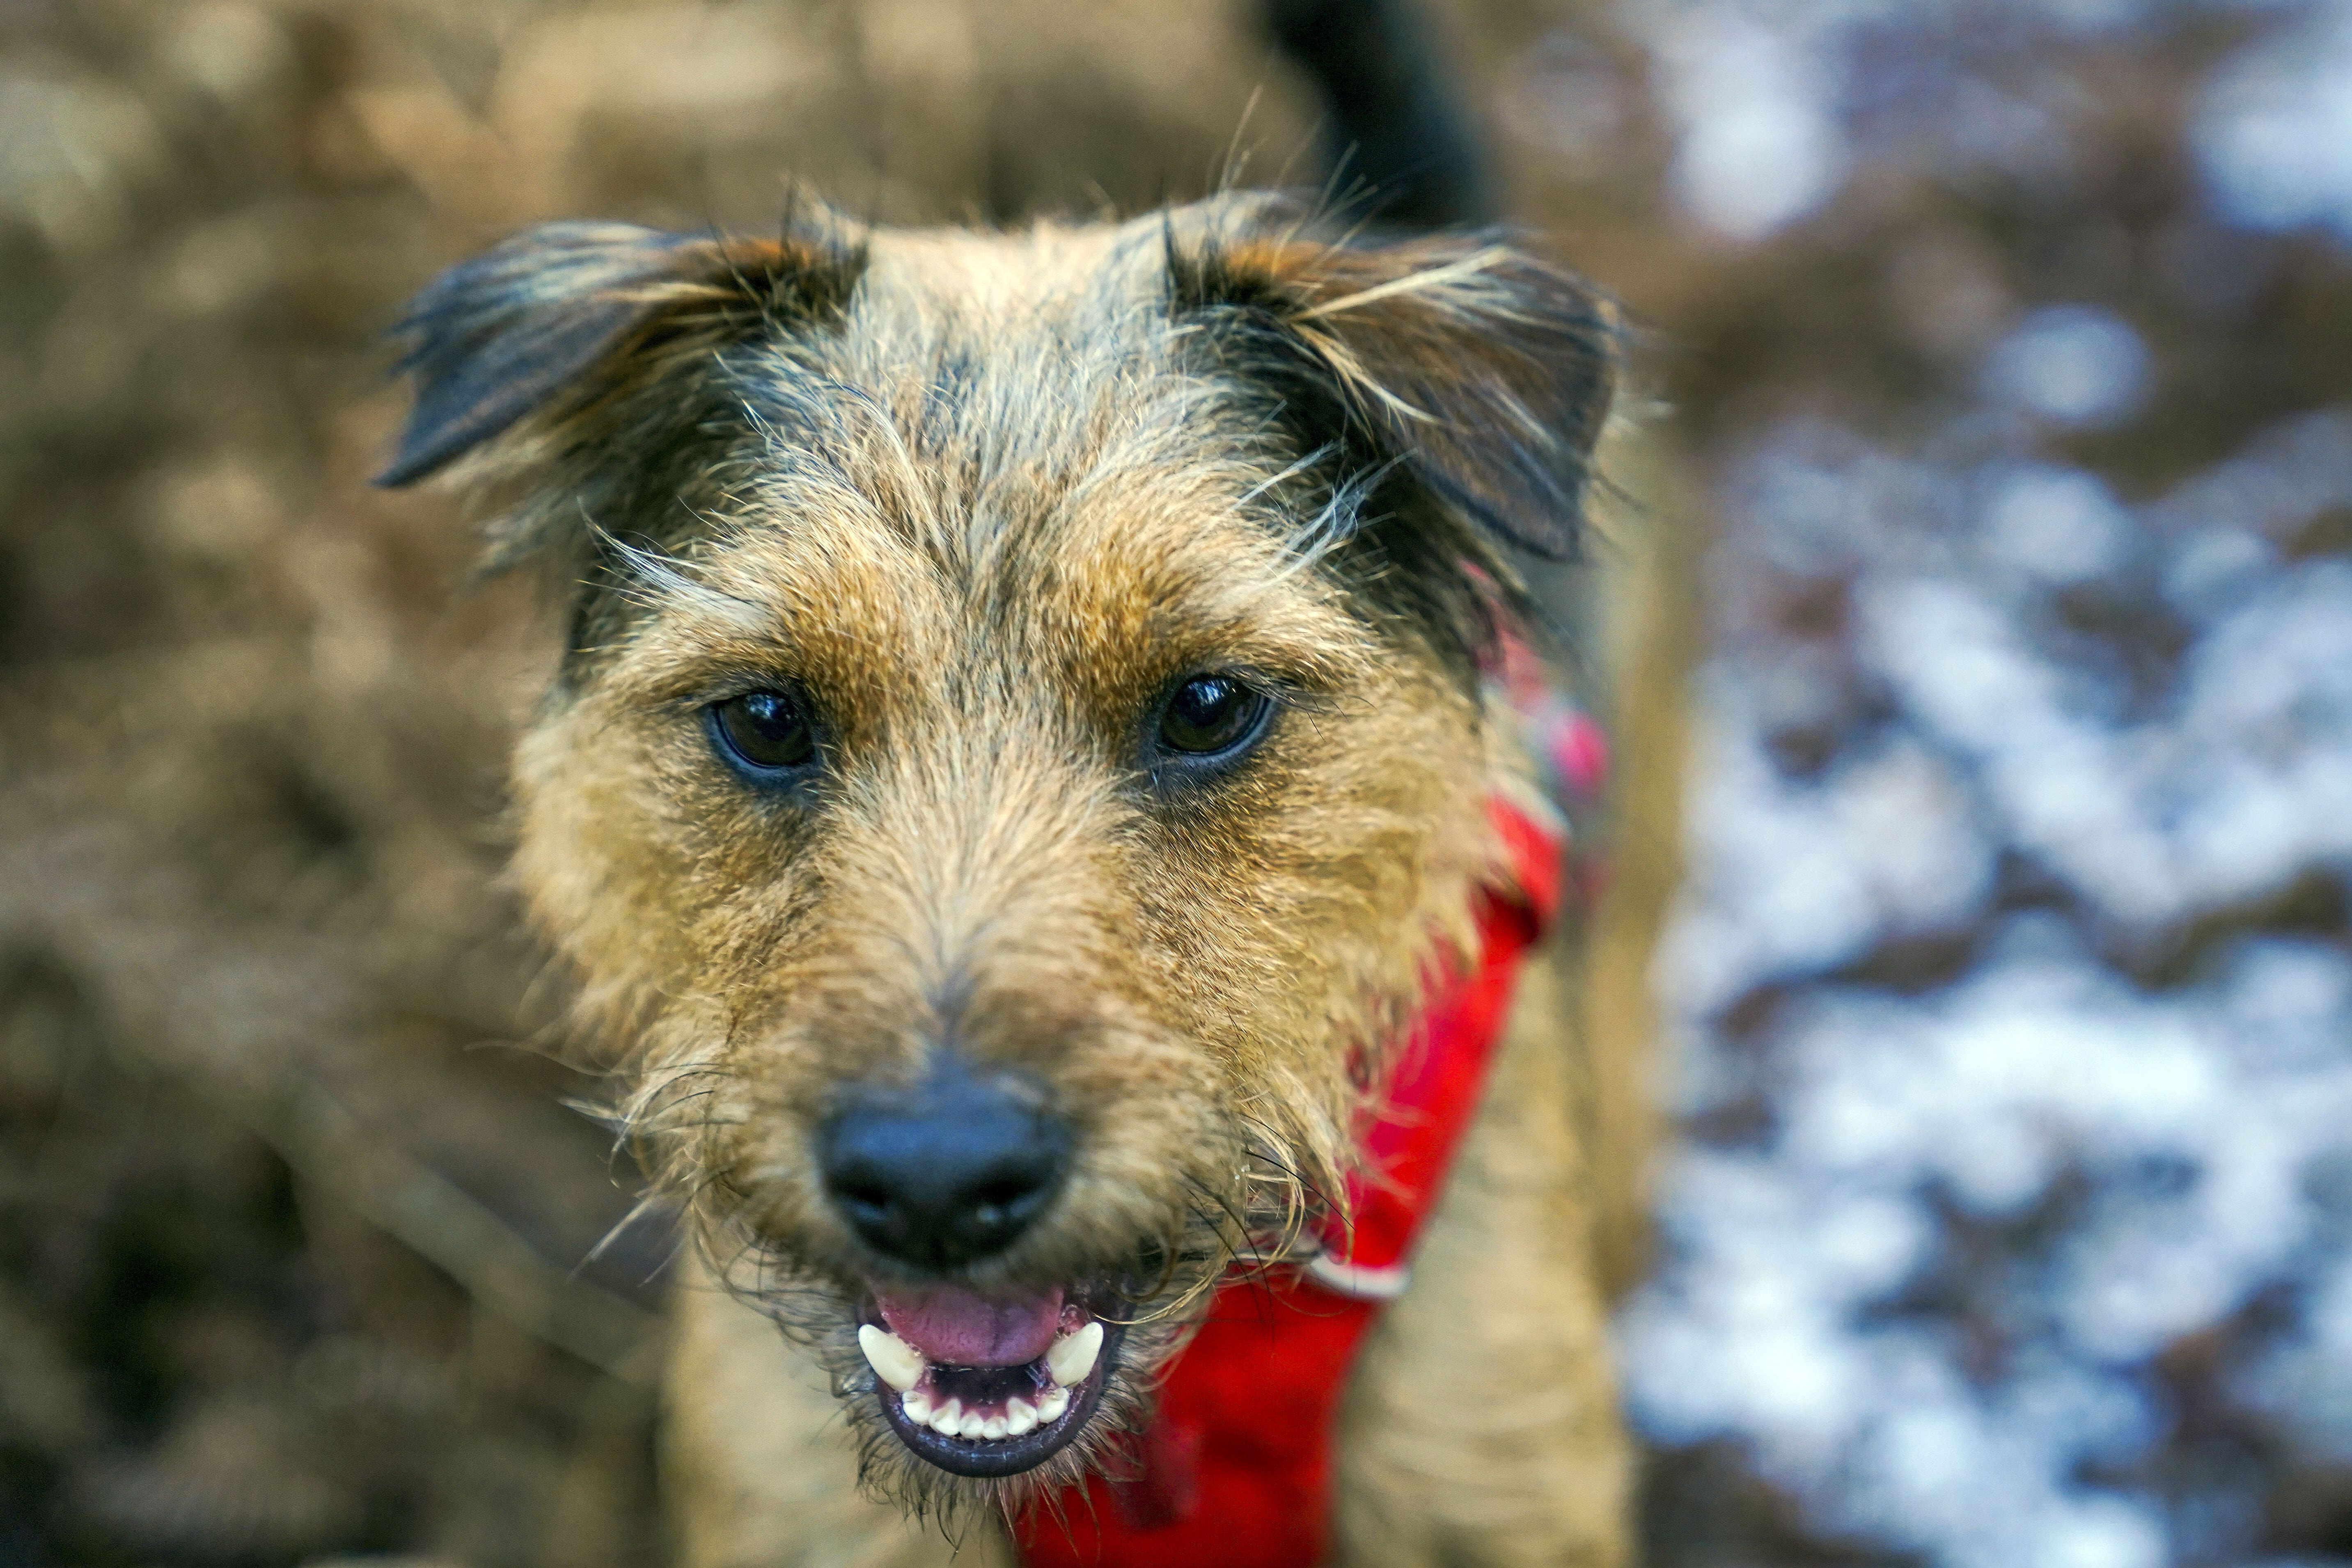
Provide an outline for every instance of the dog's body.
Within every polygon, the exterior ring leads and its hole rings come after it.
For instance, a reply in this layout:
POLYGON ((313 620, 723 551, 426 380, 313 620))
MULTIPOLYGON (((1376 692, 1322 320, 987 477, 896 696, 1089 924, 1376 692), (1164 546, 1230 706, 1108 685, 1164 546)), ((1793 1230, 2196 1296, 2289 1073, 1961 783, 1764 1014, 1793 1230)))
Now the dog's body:
MULTIPOLYGON (((525 237, 436 284, 411 318, 420 401, 392 482, 467 460, 506 500, 500 551, 569 561, 582 579, 572 654, 518 760, 519 873, 539 923, 582 974, 586 1017, 628 1047, 628 1126, 693 1213, 707 1269, 682 1290, 668 1465, 691 1564, 887 1563, 998 1550, 993 1521, 1085 1478, 1150 1418, 1151 1387, 1235 1257, 1290 1257, 1348 1183, 1360 1110, 1434 974, 1475 948, 1475 900, 1507 872, 1488 806, 1525 769, 1482 675, 1518 602, 1512 552, 1569 548, 1614 370, 1610 318, 1576 281, 1501 242, 1337 235, 1296 203, 1241 194, 1121 226, 856 235, 819 214, 761 243, 568 225, 525 237)), ((1478 1121, 1415 1258, 1415 1282, 1366 1342, 1347 1392, 1329 1508, 1348 1563, 1619 1563, 1625 1459, 1609 1394, 1561 949, 1528 967, 1478 1121)))

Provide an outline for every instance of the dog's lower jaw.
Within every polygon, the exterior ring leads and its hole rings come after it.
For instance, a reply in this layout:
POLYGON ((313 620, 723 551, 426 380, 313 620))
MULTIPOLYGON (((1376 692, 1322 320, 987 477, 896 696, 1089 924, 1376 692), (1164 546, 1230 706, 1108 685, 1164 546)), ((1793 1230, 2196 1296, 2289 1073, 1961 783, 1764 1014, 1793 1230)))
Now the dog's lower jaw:
POLYGON ((1044 1465, 1085 1436, 1118 1372, 1124 1329, 1091 1319, 1055 1347, 1073 1346, 1088 1357, 1083 1372, 1052 1366, 1053 1352, 1030 1363, 1006 1368, 964 1368, 925 1364, 914 1385, 902 1389, 877 1373, 872 1393, 888 1426, 913 1457, 955 1476, 994 1480, 1024 1475, 1044 1465))
POLYGON ((1092 1422, 1119 1367, 1129 1309, 1126 1297, 1100 1287, 1054 1287, 1007 1295, 983 1295, 960 1286, 943 1284, 914 1289, 875 1289, 857 1307, 856 1342, 874 1376, 871 1391, 887 1427, 913 1457, 953 1476, 1000 1480, 1030 1473, 1072 1446, 1092 1422))
POLYGON ((1156 1376, 1182 1341, 1172 1324, 1107 1325, 1105 1354, 1076 1389, 1053 1433, 1054 1442, 1013 1450, 1013 1443, 945 1439, 927 1426, 913 1432, 900 1394, 861 1364, 858 1377, 834 1379, 833 1392, 856 1441, 858 1490, 868 1500, 938 1523, 951 1534, 983 1519, 1006 1524, 1037 1509, 1052 1513, 1066 1505, 1066 1494, 1101 1474, 1121 1475, 1132 1467, 1135 1447, 1152 1414, 1156 1376), (984 1460, 976 1450, 992 1450, 984 1460))
MULTIPOLYGON (((872 1352, 847 1334, 830 1335, 824 1359, 834 1368, 833 1393, 856 1437, 861 1490, 869 1499, 943 1521, 982 1516, 1009 1521, 1034 1508, 1056 1509, 1066 1489, 1084 1487, 1095 1474, 1124 1474, 1133 1464, 1134 1447, 1152 1415, 1157 1378, 1190 1340, 1207 1307, 1205 1292, 1175 1291, 1142 1299, 1076 1289, 1055 1346, 1069 1376, 1060 1380, 1045 1355, 1033 1365, 982 1369, 925 1365, 910 1388, 901 1389, 875 1371, 872 1352), (980 1435, 962 1437, 961 1414, 952 1437, 936 1430, 947 1394, 974 1378, 1001 1380, 1003 1387, 978 1389, 982 1394, 1010 1394, 1023 1382, 1042 1394, 1048 1384, 1067 1391, 1050 1421, 1040 1397, 1022 1396, 1041 1419, 1024 1434, 988 1437, 985 1415, 980 1435), (919 1422, 906 1407, 909 1393, 932 1398, 932 1406, 919 1422), (1081 1373, 1071 1369, 1068 1358, 1091 1349, 1093 1358, 1081 1373), (1100 1341, 1091 1345, 1071 1324, 1099 1327, 1100 1341)), ((880 1313, 870 1297, 854 1310, 858 1328, 873 1327, 880 1313)), ((1010 1396, 982 1401, 988 1413, 1009 1417, 1010 1396)), ((892 1371, 906 1382, 903 1363, 892 1371)))

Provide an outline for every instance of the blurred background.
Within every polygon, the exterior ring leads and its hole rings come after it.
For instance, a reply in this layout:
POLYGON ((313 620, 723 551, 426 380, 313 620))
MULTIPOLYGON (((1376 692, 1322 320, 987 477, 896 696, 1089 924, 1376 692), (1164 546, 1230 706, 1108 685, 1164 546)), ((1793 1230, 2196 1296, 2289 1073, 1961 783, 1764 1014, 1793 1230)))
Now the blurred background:
MULTIPOLYGON (((2352 1557, 2352 62, 2348 0, 1428 0, 1428 24, 1496 154, 1503 204, 1632 311, 1648 423, 1615 459, 1624 491, 1588 570, 1585 682, 1620 745, 1594 1026, 1661 1037, 1654 1267, 1622 1309, 1625 1393, 1649 1447, 1643 1525, 1655 1564, 2310 1568, 2352 1557)), ((666 1227, 624 1226, 633 1174, 566 1100, 598 1087, 550 1058, 561 1001, 499 883, 501 752, 554 647, 529 584, 464 588, 471 541, 448 501, 368 489, 404 407, 382 330, 433 271, 529 220, 581 215, 762 230, 792 174, 886 222, 1133 210, 1207 189, 1238 145, 1252 181, 1320 176, 1312 103, 1239 0, 0 0, 0 1564, 658 1563, 651 1419, 666 1227)))

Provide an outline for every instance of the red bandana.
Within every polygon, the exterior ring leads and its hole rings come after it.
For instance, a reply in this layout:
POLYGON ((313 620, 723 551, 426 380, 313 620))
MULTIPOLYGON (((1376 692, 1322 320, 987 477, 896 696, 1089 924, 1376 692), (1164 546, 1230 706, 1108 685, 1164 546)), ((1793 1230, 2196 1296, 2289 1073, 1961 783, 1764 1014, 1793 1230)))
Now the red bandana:
POLYGON ((1357 1345, 1380 1311, 1380 1290, 1402 1286, 1403 1266, 1475 1110, 1524 958, 1557 909, 1561 881, 1559 838, 1518 808, 1497 800, 1491 808, 1510 859, 1514 889, 1479 894, 1480 961, 1468 974, 1454 976, 1435 993, 1397 1064, 1366 1141, 1367 1163, 1386 1180, 1352 1182, 1353 1235, 1326 1237, 1327 1255, 1312 1269, 1239 1276, 1219 1287, 1205 1324, 1163 1376, 1155 1420, 1142 1441, 1140 1474, 1113 1482, 1097 1476, 1059 1499, 1062 1518, 1034 1509, 1014 1526, 1025 1568, 1312 1568, 1326 1556, 1332 1425, 1357 1345))

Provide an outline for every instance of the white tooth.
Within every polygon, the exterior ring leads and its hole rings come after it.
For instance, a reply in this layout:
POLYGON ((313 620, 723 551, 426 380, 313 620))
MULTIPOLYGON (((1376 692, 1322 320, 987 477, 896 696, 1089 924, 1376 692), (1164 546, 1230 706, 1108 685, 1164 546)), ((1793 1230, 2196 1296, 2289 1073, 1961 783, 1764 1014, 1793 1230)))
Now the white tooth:
POLYGON ((929 1421, 929 1427, 941 1435, 952 1436, 958 1435, 962 1418, 962 1411, 960 1399, 951 1397, 934 1410, 929 1421))
POLYGON ((882 1380, 903 1393, 913 1388, 920 1380, 927 1365, 924 1357, 907 1342, 874 1325, 862 1325, 858 1331, 858 1342, 868 1363, 882 1380))
POLYGON ((984 1419, 980 1436, 988 1440, 997 1440, 1007 1436, 1009 1429, 1009 1422, 1006 1416, 1000 1415, 992 1415, 984 1419))
POLYGON ((976 1412, 962 1415, 957 1435, 967 1439, 975 1439, 982 1436, 985 1424, 984 1418, 976 1412))
POLYGON ((1038 1413, 1041 1425, 1050 1424, 1059 1419, 1066 1411, 1069 1402, 1069 1394, 1066 1388, 1055 1387, 1045 1392, 1038 1400, 1038 1413))
POLYGON ((1008 1401, 1006 1407, 1006 1434, 1017 1437, 1033 1430, 1041 1423, 1038 1409, 1026 1400, 1015 1397, 1008 1401))
POLYGON ((933 1408, 931 1399, 919 1390, 903 1393, 901 1400, 902 1410, 908 1419, 919 1426, 929 1424, 933 1408))
POLYGON ((1046 1367, 1056 1384, 1066 1389, 1081 1383, 1095 1366, 1104 1337, 1104 1331, 1099 1321, 1089 1321, 1073 1333, 1056 1342, 1045 1353, 1046 1367))

